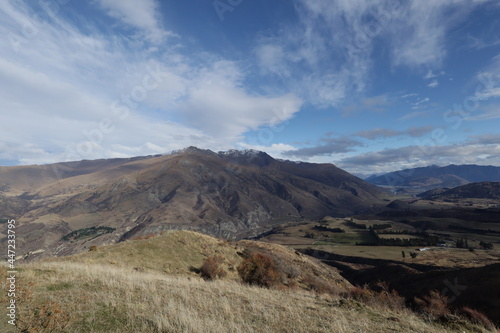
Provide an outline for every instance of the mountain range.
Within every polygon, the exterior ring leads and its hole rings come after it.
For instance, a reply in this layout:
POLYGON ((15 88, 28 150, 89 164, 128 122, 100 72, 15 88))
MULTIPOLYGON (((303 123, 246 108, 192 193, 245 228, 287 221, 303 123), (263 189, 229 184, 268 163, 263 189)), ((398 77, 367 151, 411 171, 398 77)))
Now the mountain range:
POLYGON ((433 165, 433 166, 415 168, 397 171, 377 176, 370 176, 365 180, 375 185, 396 187, 411 187, 426 190, 445 187, 450 188, 477 182, 491 182, 500 181, 500 167, 492 166, 468 165, 452 165, 441 167, 433 165))
MULTIPOLYGON (((36 253, 40 256, 63 255, 79 252, 93 245, 109 244, 168 230, 194 230, 221 237, 236 238, 254 235, 279 222, 330 215, 343 216, 369 211, 375 206, 384 204, 382 199, 388 194, 381 189, 330 164, 317 164, 276 160, 265 153, 253 150, 217 152, 190 147, 170 154, 143 157, 74 162, 37 166, 0 167, 0 208, 4 215, 2 220, 16 218, 20 253, 36 253)), ((7 240, 3 231, 2 242, 7 240)))
POLYGON ((500 199, 500 182, 478 182, 476 183, 472 183, 450 189, 446 188, 441 188, 437 189, 429 190, 418 195, 420 197, 427 199, 441 199, 439 200, 448 199, 487 199, 496 200, 500 199))

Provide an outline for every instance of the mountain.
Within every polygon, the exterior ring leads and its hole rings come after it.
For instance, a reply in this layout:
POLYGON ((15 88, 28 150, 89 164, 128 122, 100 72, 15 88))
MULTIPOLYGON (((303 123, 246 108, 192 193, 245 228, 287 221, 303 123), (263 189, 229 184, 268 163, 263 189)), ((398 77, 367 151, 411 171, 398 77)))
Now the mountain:
POLYGON ((402 170, 389 173, 379 176, 370 177, 365 180, 371 183, 382 186, 405 187, 417 187, 423 189, 428 189, 444 187, 450 188, 476 182, 493 181, 500 181, 500 167, 490 166, 468 165, 452 165, 441 167, 433 165, 433 166, 402 170))
MULTIPOLYGON (((256 235, 274 224, 287 220, 321 217, 326 215, 343 216, 370 210, 373 205, 381 205, 386 192, 330 164, 314 164, 275 160, 265 153, 253 150, 218 152, 190 147, 171 154, 125 159, 86 161, 39 166, 0 167, 0 201, 2 212, 8 212, 4 218, 15 218, 18 224, 20 254, 36 251, 40 256, 65 255, 81 251, 92 245, 110 244, 141 236, 160 233, 164 230, 197 230, 208 234, 230 238, 256 235)), ((6 241, 4 230, 2 243, 6 241)))
POLYGON ((500 182, 480 182, 478 183, 473 183, 457 187, 450 189, 443 189, 439 191, 428 191, 423 193, 418 196, 428 199, 491 199, 493 200, 500 199, 500 182))

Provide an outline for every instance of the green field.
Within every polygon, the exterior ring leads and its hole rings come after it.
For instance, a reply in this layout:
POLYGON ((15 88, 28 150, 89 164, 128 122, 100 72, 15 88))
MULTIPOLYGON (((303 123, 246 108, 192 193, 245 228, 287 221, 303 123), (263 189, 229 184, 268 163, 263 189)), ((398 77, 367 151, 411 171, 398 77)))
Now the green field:
POLYGON ((374 242, 376 241, 372 234, 367 231, 361 231, 359 232, 333 233, 329 233, 327 238, 317 241, 312 244, 317 245, 332 245, 336 244, 347 245, 356 245, 356 243, 367 242, 374 242))

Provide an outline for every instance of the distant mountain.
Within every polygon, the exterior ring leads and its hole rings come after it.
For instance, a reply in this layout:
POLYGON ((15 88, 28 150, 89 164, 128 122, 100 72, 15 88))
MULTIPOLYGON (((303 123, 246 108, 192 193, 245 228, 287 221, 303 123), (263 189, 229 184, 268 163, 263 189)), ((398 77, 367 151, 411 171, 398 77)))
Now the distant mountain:
POLYGON ((218 152, 192 147, 166 155, 119 159, 75 162, 38 166, 0 167, 0 209, 6 216, 0 218, 14 218, 18 221, 19 247, 23 252, 44 250, 48 254, 67 254, 80 251, 89 246, 116 242, 172 229, 184 229, 201 231, 215 236, 232 237, 250 236, 275 223, 293 219, 320 217, 327 215, 342 216, 371 210, 371 205, 381 205, 386 194, 381 189, 330 164, 314 164, 275 160, 265 153, 253 150, 218 152))
POLYGON ((500 181, 500 167, 490 166, 466 165, 452 165, 441 167, 433 166, 402 170, 385 174, 380 176, 370 177, 365 180, 371 183, 382 186, 405 187, 416 187, 424 189, 428 189, 446 187, 450 188, 476 182, 493 181, 500 181))
POLYGON ((500 199, 500 182, 479 182, 477 183, 473 183, 457 187, 450 189, 443 189, 439 191, 436 190, 432 191, 428 191, 421 194, 418 196, 428 199, 494 199, 500 199))

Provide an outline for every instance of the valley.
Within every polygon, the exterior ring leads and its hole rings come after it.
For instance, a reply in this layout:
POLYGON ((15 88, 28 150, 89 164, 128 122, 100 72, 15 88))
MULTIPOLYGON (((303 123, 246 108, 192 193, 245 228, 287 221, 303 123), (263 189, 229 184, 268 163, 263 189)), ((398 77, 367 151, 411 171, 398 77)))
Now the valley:
POLYGON ((7 244, 7 221, 15 217, 20 294, 26 305, 20 308, 20 324, 26 332, 47 326, 47 331, 87 332, 99 327, 99 331, 200 332, 200 326, 209 332, 289 331, 296 326, 298 331, 325 332, 387 331, 444 332, 457 329, 474 332, 494 331, 500 322, 500 215, 498 182, 474 182, 451 188, 434 188, 418 195, 391 192, 362 180, 332 165, 277 160, 262 152, 242 151, 214 152, 192 147, 169 154, 133 158, 75 162, 43 166, 0 167, 1 193, 0 245, 7 244), (301 313, 307 314, 294 324, 282 326, 262 309, 273 308, 272 316, 291 319, 301 313), (207 297, 225 305, 220 315, 213 313, 214 304, 207 297), (214 316, 221 316, 218 323, 209 321, 214 316), (96 285, 103 293, 97 293, 91 285, 96 285), (158 305, 168 302, 167 311, 158 305), (328 316, 344 319, 332 322, 328 316), (134 301, 123 304, 123 297, 134 301), (175 318, 168 313, 176 308, 175 318), (187 318, 197 318, 193 325, 187 318))

